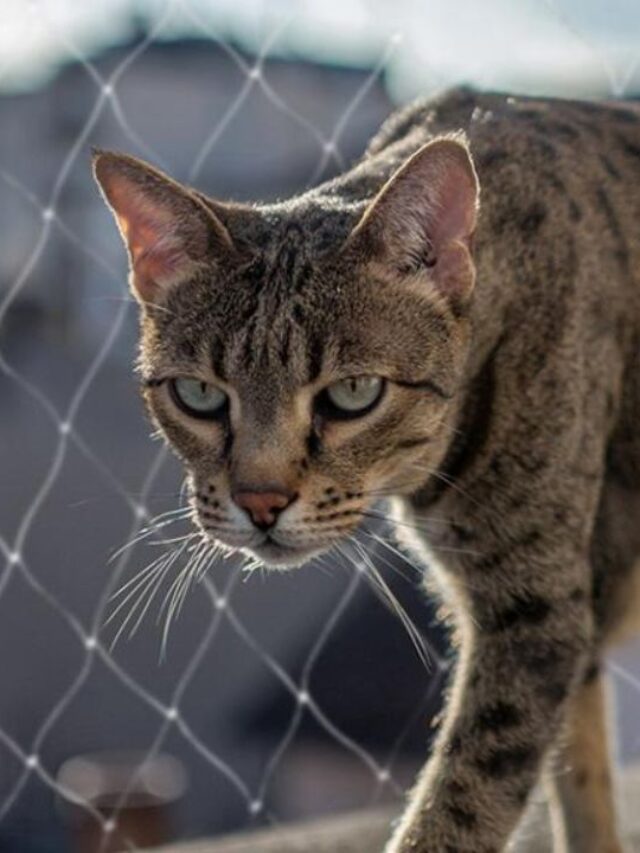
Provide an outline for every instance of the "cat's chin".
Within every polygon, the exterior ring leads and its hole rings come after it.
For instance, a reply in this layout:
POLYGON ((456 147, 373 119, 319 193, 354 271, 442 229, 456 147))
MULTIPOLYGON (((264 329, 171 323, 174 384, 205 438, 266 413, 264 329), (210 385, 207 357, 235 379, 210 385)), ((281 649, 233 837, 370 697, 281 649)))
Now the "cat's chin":
POLYGON ((285 570, 300 567, 322 552, 323 549, 285 546, 271 541, 266 541, 260 545, 247 549, 243 549, 248 555, 259 560, 266 569, 285 570))

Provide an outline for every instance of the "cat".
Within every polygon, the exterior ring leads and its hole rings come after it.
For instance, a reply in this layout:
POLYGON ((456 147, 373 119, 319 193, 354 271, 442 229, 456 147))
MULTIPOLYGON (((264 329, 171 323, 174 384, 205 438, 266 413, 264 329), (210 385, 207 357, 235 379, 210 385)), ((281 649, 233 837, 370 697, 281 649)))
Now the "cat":
POLYGON ((437 743, 385 848, 387 853, 498 853, 512 840, 534 787, 540 780, 552 799, 556 849, 582 853, 620 853, 607 753, 602 651, 636 628, 640 579, 640 112, 626 105, 515 97, 460 89, 402 108, 387 120, 353 169, 297 197, 268 205, 227 204, 181 185, 137 158, 96 150, 93 171, 129 250, 132 290, 141 304, 140 376, 148 410, 189 473, 197 524, 211 540, 252 555, 267 566, 293 567, 349 537, 383 496, 390 500, 400 542, 425 566, 454 627, 458 658, 437 743))

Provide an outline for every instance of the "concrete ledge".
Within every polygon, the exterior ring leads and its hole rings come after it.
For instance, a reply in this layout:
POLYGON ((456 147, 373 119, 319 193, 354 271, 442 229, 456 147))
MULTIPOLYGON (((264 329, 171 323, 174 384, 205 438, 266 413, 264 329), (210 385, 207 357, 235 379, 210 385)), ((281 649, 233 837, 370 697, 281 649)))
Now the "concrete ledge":
POLYGON ((360 853, 380 850, 390 833, 391 820, 399 813, 397 808, 392 811, 387 809, 355 813, 268 830, 245 833, 215 841, 197 841, 163 848, 156 853, 360 853))
MULTIPOLYGON (((391 822, 399 813, 399 806, 393 810, 388 808, 359 812, 275 829, 245 833, 211 841, 202 840, 164 847, 155 853, 380 853, 390 833, 391 822)), ((640 853, 640 764, 627 769, 619 775, 619 809, 622 826, 626 828, 626 837, 629 853, 640 853)), ((514 853, 550 853, 551 849, 545 805, 534 800, 527 823, 523 826, 522 839, 515 847, 514 853)))

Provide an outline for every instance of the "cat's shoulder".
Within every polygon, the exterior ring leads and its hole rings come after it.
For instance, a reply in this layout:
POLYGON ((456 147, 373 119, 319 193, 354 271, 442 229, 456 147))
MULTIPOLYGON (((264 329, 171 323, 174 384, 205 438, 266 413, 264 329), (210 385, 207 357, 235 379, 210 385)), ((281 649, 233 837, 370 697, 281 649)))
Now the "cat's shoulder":
POLYGON ((640 175, 640 104, 629 101, 596 101, 543 97, 528 97, 499 92, 482 92, 466 87, 447 90, 434 96, 419 99, 393 113, 372 140, 368 149, 368 154, 377 154, 390 146, 412 138, 425 139, 447 133, 463 131, 466 135, 480 171, 502 164, 515 157, 533 164, 539 161, 547 167, 575 156, 577 151, 589 158, 610 157, 621 161, 620 167, 608 168, 609 177, 614 177, 626 167, 640 175))

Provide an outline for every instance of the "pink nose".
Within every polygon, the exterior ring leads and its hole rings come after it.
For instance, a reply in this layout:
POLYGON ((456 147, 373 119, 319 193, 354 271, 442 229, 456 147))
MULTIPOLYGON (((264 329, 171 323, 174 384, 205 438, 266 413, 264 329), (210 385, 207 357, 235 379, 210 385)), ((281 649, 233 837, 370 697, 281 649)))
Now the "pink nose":
POLYGON ((247 491, 236 492, 233 496, 234 502, 243 509, 248 512, 254 524, 261 529, 267 529, 275 524, 278 514, 294 500, 294 494, 277 491, 247 491))

